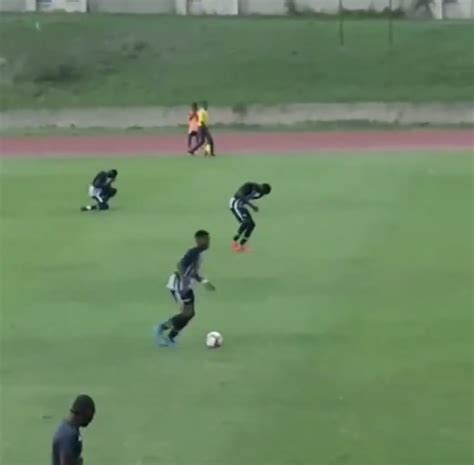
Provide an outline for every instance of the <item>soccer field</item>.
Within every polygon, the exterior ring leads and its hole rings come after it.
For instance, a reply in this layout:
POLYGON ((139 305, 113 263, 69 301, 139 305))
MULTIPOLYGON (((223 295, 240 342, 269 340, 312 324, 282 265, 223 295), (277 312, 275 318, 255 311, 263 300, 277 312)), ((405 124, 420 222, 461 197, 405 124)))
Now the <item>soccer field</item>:
POLYGON ((472 463, 472 240, 472 156, 467 153, 379 153, 354 155, 232 156, 207 160, 173 157, 2 160, 1 167, 2 331, 2 438, 1 463, 7 465, 37 465, 48 462, 51 434, 76 393, 92 394, 98 405, 97 419, 84 433, 86 465, 467 465, 472 463), (203 271, 219 289, 214 295, 198 291, 197 317, 185 331, 176 349, 156 349, 152 337, 152 326, 177 311, 164 285, 199 227, 212 233, 212 249, 207 253, 203 271), (273 194, 261 201, 251 255, 234 255, 229 248, 236 224, 227 207, 229 197, 247 179, 272 183, 273 194), (101 214, 80 214, 89 181, 99 169, 115 167, 119 172, 117 198, 112 200, 113 210, 101 214), (203 339, 208 330, 221 330, 225 340, 221 350, 206 350, 203 339))

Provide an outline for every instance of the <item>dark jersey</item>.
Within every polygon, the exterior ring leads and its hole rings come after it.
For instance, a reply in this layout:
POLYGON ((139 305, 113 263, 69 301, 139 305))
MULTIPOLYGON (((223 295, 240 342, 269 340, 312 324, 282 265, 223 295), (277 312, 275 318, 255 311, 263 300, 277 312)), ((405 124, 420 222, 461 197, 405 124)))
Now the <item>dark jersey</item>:
POLYGON ((73 464, 82 465, 82 441, 79 428, 69 423, 68 421, 64 420, 58 428, 53 438, 52 453, 52 465, 61 465, 61 456, 69 456, 76 461, 73 464))
POLYGON ((247 182, 241 186, 235 194, 234 198, 247 202, 253 200, 259 199, 264 195, 262 186, 260 184, 252 182, 247 182))
POLYGON ((203 280, 199 274, 199 271, 202 259, 201 258, 202 249, 198 247, 193 248, 189 249, 179 263, 179 272, 181 280, 181 285, 183 289, 188 288, 190 284, 193 279, 199 281, 203 280))
POLYGON ((94 178, 92 182, 92 185, 96 188, 102 188, 106 187, 109 182, 109 179, 106 172, 104 171, 100 171, 94 178))

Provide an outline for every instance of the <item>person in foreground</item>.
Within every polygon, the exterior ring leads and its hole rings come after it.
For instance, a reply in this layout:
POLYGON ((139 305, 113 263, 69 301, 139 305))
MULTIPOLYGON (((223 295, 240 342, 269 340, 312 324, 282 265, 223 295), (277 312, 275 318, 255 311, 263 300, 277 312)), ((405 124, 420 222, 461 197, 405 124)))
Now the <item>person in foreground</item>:
POLYGON ((52 451, 52 465, 83 465, 82 453, 83 447, 80 429, 88 426, 93 420, 95 413, 95 404, 92 398, 87 395, 79 395, 74 401, 68 417, 62 421, 55 433, 53 438, 52 451))
POLYGON ((155 336, 160 346, 174 346, 176 338, 191 320, 195 315, 195 298, 193 288, 194 283, 198 282, 204 285, 209 291, 214 291, 215 287, 206 279, 200 275, 200 267, 202 259, 201 254, 210 248, 210 236, 208 232, 204 230, 200 230, 195 233, 196 246, 188 250, 177 266, 177 271, 172 274, 168 281, 167 286, 176 302, 180 305, 181 311, 155 328, 155 336))
POLYGON ((198 141, 194 146, 189 149, 188 153, 192 155, 207 143, 210 148, 210 156, 215 156, 215 147, 214 140, 210 131, 209 124, 209 116, 208 103, 204 101, 198 112, 198 141))
POLYGON ((117 188, 112 187, 112 183, 117 179, 118 172, 115 168, 108 171, 100 171, 94 178, 89 188, 88 193, 89 197, 96 201, 96 205, 89 205, 81 207, 81 211, 108 210, 109 208, 108 201, 117 194, 117 188))
POLYGON ((252 234, 256 225, 248 208, 250 207, 254 212, 258 212, 258 207, 252 203, 252 200, 256 200, 270 194, 271 190, 271 185, 266 183, 260 184, 251 182, 247 182, 241 186, 230 200, 229 206, 231 211, 240 225, 237 232, 233 238, 232 249, 237 252, 246 252, 249 250, 246 245, 252 234))

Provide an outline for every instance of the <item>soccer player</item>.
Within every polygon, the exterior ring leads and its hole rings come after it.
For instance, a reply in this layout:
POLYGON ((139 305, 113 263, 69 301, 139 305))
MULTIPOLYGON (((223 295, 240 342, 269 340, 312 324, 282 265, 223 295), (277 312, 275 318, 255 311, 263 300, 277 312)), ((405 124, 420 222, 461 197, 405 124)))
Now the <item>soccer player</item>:
POLYGON ((247 182, 241 186, 230 200, 229 206, 231 211, 240 224, 239 228, 233 239, 232 247, 235 252, 244 252, 248 251, 246 244, 253 232, 256 225, 247 207, 258 213, 258 207, 252 203, 252 200, 259 199, 266 195, 269 195, 271 191, 271 186, 266 183, 260 184, 252 182, 247 182))
POLYGON ((210 147, 210 155, 215 157, 214 145, 214 141, 209 128, 209 118, 208 103, 204 101, 201 107, 198 112, 199 123, 198 132, 198 142, 190 149, 188 153, 194 155, 196 151, 200 149, 203 145, 207 143, 210 147))
POLYGON ((94 178, 89 188, 88 193, 89 196, 96 201, 96 205, 89 205, 81 207, 81 211, 105 210, 109 209, 108 201, 117 194, 117 188, 112 187, 112 183, 117 179, 118 172, 115 168, 108 171, 100 171, 94 178))
POLYGON ((195 233, 196 246, 188 250, 177 266, 177 271, 170 276, 167 286, 176 302, 180 305, 182 311, 156 327, 155 332, 156 338, 160 346, 173 346, 175 343, 175 339, 195 315, 195 298, 193 290, 194 283, 198 282, 204 285, 207 290, 214 291, 215 287, 206 279, 200 275, 201 255, 204 251, 208 250, 210 246, 210 236, 208 231, 200 230, 195 233))
POLYGON ((68 417, 62 421, 55 433, 52 446, 52 465, 83 465, 82 454, 83 446, 80 429, 88 426, 93 420, 95 413, 95 404, 92 398, 87 395, 80 395, 74 401, 68 417))
POLYGON ((194 140, 194 144, 197 144, 199 139, 198 136, 199 125, 198 104, 194 102, 191 106, 191 110, 188 116, 188 151, 190 150, 193 144, 193 138, 194 140))

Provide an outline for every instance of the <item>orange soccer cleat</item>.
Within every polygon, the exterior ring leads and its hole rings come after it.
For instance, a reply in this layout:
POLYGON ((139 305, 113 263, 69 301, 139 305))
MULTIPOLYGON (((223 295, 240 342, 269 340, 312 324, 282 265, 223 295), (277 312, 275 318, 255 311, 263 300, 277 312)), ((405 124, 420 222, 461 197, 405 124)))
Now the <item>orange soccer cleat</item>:
POLYGON ((248 253, 253 252, 253 249, 252 249, 245 245, 239 245, 238 243, 237 248, 234 249, 235 252, 240 253, 248 253))

